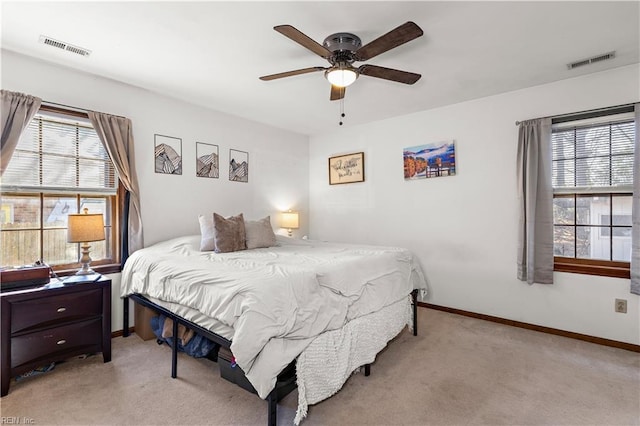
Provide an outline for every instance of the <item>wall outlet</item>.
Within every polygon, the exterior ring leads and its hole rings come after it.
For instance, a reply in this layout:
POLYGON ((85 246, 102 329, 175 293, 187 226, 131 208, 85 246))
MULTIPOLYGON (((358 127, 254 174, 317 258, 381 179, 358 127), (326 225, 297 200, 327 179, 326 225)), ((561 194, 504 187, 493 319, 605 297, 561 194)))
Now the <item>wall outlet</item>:
POLYGON ((622 313, 627 313, 627 300, 625 299, 615 299, 615 312, 622 313))

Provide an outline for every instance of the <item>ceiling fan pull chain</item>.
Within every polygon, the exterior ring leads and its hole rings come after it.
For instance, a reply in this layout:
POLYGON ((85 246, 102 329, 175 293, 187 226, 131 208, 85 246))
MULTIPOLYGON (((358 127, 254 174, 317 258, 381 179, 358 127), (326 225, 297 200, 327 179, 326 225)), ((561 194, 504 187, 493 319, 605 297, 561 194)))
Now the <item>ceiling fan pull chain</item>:
POLYGON ((343 124, 342 118, 346 117, 345 116, 344 109, 344 98, 341 98, 340 103, 340 113, 341 118, 339 122, 339 125, 342 126, 343 124))

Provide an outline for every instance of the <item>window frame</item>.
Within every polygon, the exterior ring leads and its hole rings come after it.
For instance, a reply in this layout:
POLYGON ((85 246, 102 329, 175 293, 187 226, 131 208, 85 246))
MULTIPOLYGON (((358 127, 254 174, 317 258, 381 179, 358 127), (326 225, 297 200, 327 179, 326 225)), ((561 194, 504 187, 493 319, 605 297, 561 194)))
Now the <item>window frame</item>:
MULTIPOLYGON (((110 241, 110 258, 95 260, 91 260, 91 268, 98 273, 104 274, 120 272, 122 255, 121 250, 121 242, 125 196, 126 191, 119 178, 117 178, 116 194, 99 194, 87 192, 62 192, 29 190, 13 192, 7 192, 1 191, 2 196, 23 196, 38 197, 40 204, 40 216, 39 227, 21 228, 20 231, 24 230, 39 231, 39 255, 41 259, 44 252, 43 235, 45 228, 42 219, 44 204, 44 197, 57 196, 74 197, 78 200, 83 197, 89 198, 110 199, 110 213, 111 217, 110 236, 106 241, 110 241)), ((87 113, 49 105, 41 105, 39 111, 52 112, 63 115, 87 119, 89 118, 87 113)), ((54 265, 49 265, 57 276, 73 275, 78 271, 80 263, 78 259, 74 262, 54 265)), ((13 232, 13 230, 3 230, 1 232, 13 232)))
POLYGON ((576 273, 589 275, 604 276, 618 278, 630 278, 630 262, 611 261, 591 259, 570 258, 566 257, 554 256, 554 271, 561 272, 576 273))
MULTIPOLYGON (((574 257, 554 256, 554 272, 560 272, 575 273, 589 275, 603 276, 617 278, 630 278, 630 262, 596 259, 587 259, 574 257)), ((633 104, 585 113, 573 114, 552 119, 552 124, 557 124, 575 121, 592 119, 624 113, 634 112, 633 104)), ((553 199, 567 196, 594 195, 613 197, 618 195, 633 195, 633 192, 624 191, 620 192, 614 191, 604 191, 591 194, 586 194, 579 190, 573 192, 567 188, 559 188, 558 193, 554 187, 553 199)), ((573 226, 575 230, 579 226, 575 223, 572 225, 562 225, 565 226, 573 226)), ((613 239, 613 226, 606 227, 612 230, 612 234, 609 238, 613 239)), ((556 225, 554 220, 553 224, 554 230, 556 225)), ((597 122, 592 125, 597 127, 597 122)), ((638 138, 637 134, 634 138, 638 138)))

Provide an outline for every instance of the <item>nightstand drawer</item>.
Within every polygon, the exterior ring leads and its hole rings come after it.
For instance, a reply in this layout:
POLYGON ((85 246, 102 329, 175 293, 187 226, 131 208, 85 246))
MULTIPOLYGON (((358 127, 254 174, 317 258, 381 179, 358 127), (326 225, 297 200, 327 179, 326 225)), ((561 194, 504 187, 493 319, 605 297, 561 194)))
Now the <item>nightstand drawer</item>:
POLYGON ((90 290, 37 299, 28 300, 15 303, 11 305, 11 334, 32 329, 47 326, 53 326, 58 323, 97 316, 102 314, 102 289, 90 289, 90 290))
POLYGON ((96 319, 44 330, 11 338, 11 369, 31 361, 35 361, 40 358, 55 359, 57 355, 64 356, 72 353, 81 353, 84 349, 88 352, 100 351, 101 347, 101 341, 102 321, 100 317, 96 319))

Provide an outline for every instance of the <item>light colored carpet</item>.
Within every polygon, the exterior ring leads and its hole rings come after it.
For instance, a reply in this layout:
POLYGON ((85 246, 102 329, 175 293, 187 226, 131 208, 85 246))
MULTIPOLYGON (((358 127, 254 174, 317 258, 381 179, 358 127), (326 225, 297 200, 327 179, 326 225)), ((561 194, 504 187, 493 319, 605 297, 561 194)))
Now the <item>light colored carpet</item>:
MULTIPOLYGON (((419 312, 419 336, 414 337, 405 329, 377 358, 370 377, 354 374, 339 392, 331 398, 312 407, 303 425, 400 425, 539 425, 640 425, 640 354, 423 308, 419 312)), ((0 400, 3 424, 9 416, 38 425, 50 424, 211 425, 217 424, 266 425, 266 401, 220 378, 217 364, 207 360, 197 360, 180 353, 177 379, 170 379, 170 350, 166 345, 158 346, 153 340, 145 342, 133 335, 113 339, 113 361, 104 365, 101 355, 66 361, 47 374, 11 383, 10 394, 0 400)), ((297 390, 279 403, 278 424, 291 425, 297 405, 297 390)))

